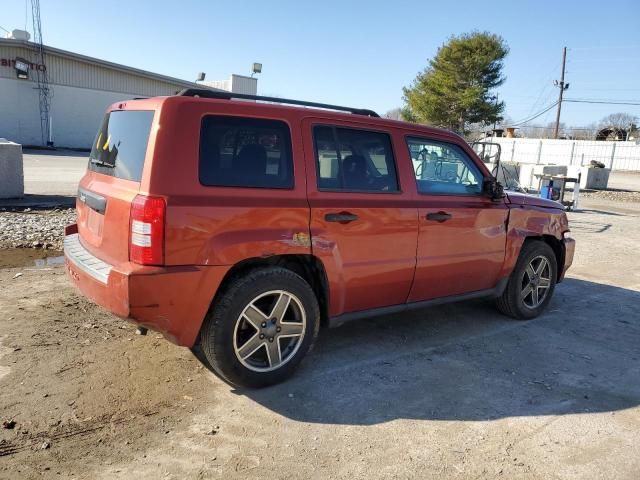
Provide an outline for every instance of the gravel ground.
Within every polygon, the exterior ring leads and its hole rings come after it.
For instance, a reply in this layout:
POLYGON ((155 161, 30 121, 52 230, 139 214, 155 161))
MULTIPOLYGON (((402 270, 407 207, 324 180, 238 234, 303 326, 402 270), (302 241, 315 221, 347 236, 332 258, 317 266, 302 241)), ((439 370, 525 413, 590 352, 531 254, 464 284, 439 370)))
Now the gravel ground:
POLYGON ((636 191, 612 190, 595 190, 591 191, 580 191, 580 197, 595 201, 600 200, 605 200, 619 202, 640 202, 640 192, 636 191))
POLYGON ((34 210, 27 208, 23 210, 0 211, 0 249, 20 247, 25 248, 40 248, 58 250, 62 249, 64 227, 75 222, 76 216, 75 209, 34 210))

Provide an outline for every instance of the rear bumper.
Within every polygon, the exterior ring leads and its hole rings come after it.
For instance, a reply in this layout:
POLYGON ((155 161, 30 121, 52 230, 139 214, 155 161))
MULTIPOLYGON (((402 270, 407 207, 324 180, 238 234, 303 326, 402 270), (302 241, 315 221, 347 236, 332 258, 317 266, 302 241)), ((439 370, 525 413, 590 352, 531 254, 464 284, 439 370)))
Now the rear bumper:
POLYGON ((574 256, 575 248, 575 240, 571 238, 565 237, 563 238, 564 252, 564 265, 560 276, 559 281, 563 280, 567 271, 572 264, 574 256))
POLYGON ((211 302, 229 267, 221 266, 194 266, 154 267, 138 265, 129 262, 119 265, 110 265, 97 258, 84 248, 72 226, 65 231, 65 263, 67 271, 75 286, 87 297, 119 317, 131 320, 140 325, 159 332, 172 342, 178 345, 192 347, 196 342, 201 326, 211 302))

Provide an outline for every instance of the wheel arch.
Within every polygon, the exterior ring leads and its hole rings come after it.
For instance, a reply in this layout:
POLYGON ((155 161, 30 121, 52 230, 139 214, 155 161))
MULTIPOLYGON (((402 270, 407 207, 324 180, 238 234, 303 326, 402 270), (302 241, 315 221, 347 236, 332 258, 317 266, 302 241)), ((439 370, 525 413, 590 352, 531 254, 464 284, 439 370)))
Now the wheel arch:
POLYGON ((556 283, 560 283, 562 279, 562 273, 564 264, 565 252, 565 248, 562 242, 552 235, 532 235, 525 238, 523 246, 528 242, 537 241, 541 241, 549 245, 554 252, 556 259, 556 283))
POLYGON ((220 297, 234 280, 257 268, 272 267, 280 267, 292 271, 304 279, 311 287, 318 301, 321 317, 321 326, 328 326, 329 286, 327 275, 323 263, 318 257, 308 254, 284 254, 265 257, 253 257, 237 263, 226 273, 212 299, 210 308, 215 304, 216 299, 220 297))
POLYGON ((561 281, 564 268, 565 254, 565 247, 562 240, 564 232, 568 230, 568 221, 564 211, 551 212, 546 209, 531 208, 510 208, 507 232, 505 261, 501 278, 511 275, 525 243, 533 241, 541 241, 549 245, 555 253, 557 265, 557 283, 561 281))

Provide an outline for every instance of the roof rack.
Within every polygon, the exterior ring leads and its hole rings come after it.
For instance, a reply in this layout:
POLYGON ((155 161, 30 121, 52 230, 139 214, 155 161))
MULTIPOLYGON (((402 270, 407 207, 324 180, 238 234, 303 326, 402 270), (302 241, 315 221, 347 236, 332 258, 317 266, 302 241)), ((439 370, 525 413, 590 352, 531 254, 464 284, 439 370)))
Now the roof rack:
POLYGON ((244 94, 222 91, 216 91, 208 89, 186 88, 177 93, 178 96, 188 96, 206 98, 231 100, 229 99, 240 99, 261 101, 286 104, 306 106, 325 109, 348 112, 359 115, 374 117, 380 117, 375 111, 367 109, 354 108, 342 106, 282 98, 244 94))

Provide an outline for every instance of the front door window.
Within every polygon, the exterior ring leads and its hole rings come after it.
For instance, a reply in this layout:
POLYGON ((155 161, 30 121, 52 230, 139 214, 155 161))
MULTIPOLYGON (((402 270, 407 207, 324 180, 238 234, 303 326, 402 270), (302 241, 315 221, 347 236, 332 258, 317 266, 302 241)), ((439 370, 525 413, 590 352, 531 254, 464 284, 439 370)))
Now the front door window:
POLYGON ((482 193, 483 176, 475 164, 458 145, 426 139, 411 138, 407 141, 415 175, 418 193, 427 194, 466 195, 478 195, 482 193))

